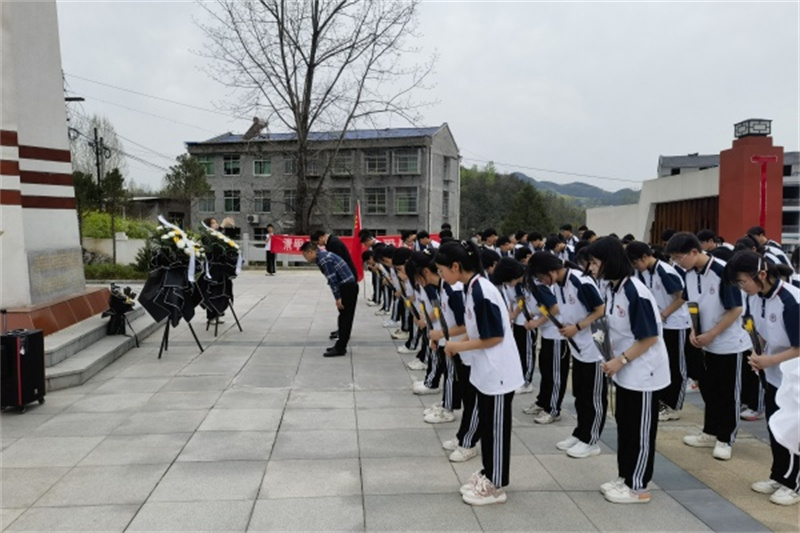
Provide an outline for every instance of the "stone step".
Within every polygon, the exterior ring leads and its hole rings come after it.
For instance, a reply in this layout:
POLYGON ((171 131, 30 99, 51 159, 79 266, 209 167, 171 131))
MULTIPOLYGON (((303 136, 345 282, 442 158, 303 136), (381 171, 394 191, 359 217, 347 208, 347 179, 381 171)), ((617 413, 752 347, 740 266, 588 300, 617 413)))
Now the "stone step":
MULTIPOLYGON (((123 355, 135 346, 135 338, 121 335, 105 336, 105 326, 103 326, 103 337, 55 365, 46 369, 45 374, 47 390, 52 391, 80 385, 84 383, 101 370, 123 355)), ((146 313, 141 313, 136 319, 131 321, 131 325, 141 343, 162 325, 156 322, 146 313)))
MULTIPOLYGON (((103 318, 98 314, 69 327, 45 337, 45 367, 52 367, 56 365, 89 347, 106 337, 106 327, 110 318, 103 318)), ((142 307, 138 306, 127 314, 128 320, 132 323, 146 312, 142 307)))

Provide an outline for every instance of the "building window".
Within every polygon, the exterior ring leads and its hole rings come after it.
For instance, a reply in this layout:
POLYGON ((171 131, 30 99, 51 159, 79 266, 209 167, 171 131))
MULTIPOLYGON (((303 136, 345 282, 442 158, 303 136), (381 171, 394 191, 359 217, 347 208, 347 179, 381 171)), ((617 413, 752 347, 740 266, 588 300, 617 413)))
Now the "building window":
POLYGON ((289 175, 295 175, 297 171, 296 164, 296 157, 292 154, 285 154, 283 159, 284 165, 284 174, 289 175))
POLYGON ((376 236, 383 236, 387 235, 387 230, 385 229, 372 229, 374 230, 369 230, 376 236))
POLYGON ((225 190, 224 193, 224 212, 241 212, 241 190, 225 190))
POLYGON ((297 207, 297 195, 296 190, 292 189, 284 191, 285 212, 295 212, 297 207))
POLYGON ((352 228, 333 229, 332 231, 333 235, 340 237, 344 236, 345 237, 349 237, 353 236, 353 228, 351 227, 352 228))
POLYGON ((306 160, 306 176, 320 176, 319 159, 318 155, 314 155, 312 156, 308 156, 306 160))
POLYGON ((394 152, 394 173, 399 174, 419 174, 419 149, 413 149, 411 150, 399 150, 394 152))
POLYGON ((226 155, 223 159, 223 174, 229 176, 236 175, 240 174, 240 155, 226 155))
POLYGON ((215 204, 215 195, 211 194, 213 195, 199 198, 198 204, 198 208, 199 212, 204 213, 212 213, 216 211, 215 204))
POLYGON ((266 190, 254 190, 253 203, 253 208, 255 212, 271 212, 271 195, 270 191, 266 190))
POLYGON ((330 189, 331 209, 332 214, 352 214, 352 199, 351 190, 346 188, 330 189))
POLYGON ((387 197, 386 188, 364 188, 365 202, 365 214, 387 214, 387 197))
POLYGON ((443 221, 447 221, 449 217, 450 199, 449 191, 443 191, 442 202, 442 211, 443 221))
POLYGON ((364 157, 365 165, 365 174, 387 174, 389 170, 389 153, 386 151, 371 151, 365 153, 364 157))
POLYGON ((253 174, 256 176, 271 176, 271 159, 268 157, 264 157, 266 158, 255 159, 253 163, 253 174))
POLYGON ((354 167, 353 163, 354 159, 354 153, 351 151, 337 153, 332 164, 332 174, 337 175, 352 175, 354 167))
POLYGON ((214 165, 213 156, 203 155, 201 156, 195 156, 196 160, 203 166, 204 170, 204 174, 207 176, 214 176, 214 165))
POLYGON ((267 227, 253 227, 253 239, 257 242, 262 242, 265 240, 267 233, 267 227))
POLYGON ((397 187, 395 191, 396 211, 395 209, 396 214, 417 214, 418 210, 418 191, 417 187, 397 187))
POLYGON ((184 216, 185 216, 183 212, 168 212, 167 219, 170 223, 179 227, 183 228, 184 220, 184 216))

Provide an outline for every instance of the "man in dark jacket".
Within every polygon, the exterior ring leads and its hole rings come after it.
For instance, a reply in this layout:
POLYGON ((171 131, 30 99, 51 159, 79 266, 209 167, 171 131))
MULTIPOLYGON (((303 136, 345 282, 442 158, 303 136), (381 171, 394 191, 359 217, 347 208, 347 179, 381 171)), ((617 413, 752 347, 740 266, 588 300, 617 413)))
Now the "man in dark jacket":
MULTIPOLYGON (((354 275, 357 272, 349 251, 345 244, 337 237, 323 230, 318 230, 311 233, 309 240, 316 245, 324 247, 326 251, 331 252, 342 258, 354 275)), ((331 332, 329 338, 332 340, 339 338, 339 330, 331 332)))

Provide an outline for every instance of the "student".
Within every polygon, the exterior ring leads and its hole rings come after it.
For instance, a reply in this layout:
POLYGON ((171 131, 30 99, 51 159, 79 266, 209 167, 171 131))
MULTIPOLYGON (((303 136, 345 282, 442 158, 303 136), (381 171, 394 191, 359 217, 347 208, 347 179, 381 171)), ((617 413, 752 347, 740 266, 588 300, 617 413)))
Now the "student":
POLYGON ((646 503, 650 501, 650 493, 647 487, 653 472, 658 416, 658 392, 670 383, 669 365, 666 347, 661 336, 662 325, 655 297, 635 275, 626 257, 622 244, 617 238, 607 237, 598 240, 589 247, 591 273, 598 279, 605 281, 605 310, 613 353, 611 358, 602 365, 604 373, 613 378, 616 385, 616 405, 615 416, 618 434, 617 462, 619 479, 601 485, 601 490, 608 501, 615 503, 646 503))
POLYGON ((764 228, 760 226, 754 226, 748 229, 747 234, 768 252, 772 254, 777 258, 778 262, 791 266, 791 262, 779 243, 773 240, 767 238, 764 228))
POLYGON ((497 238, 496 243, 496 249, 501 257, 513 257, 513 251, 514 247, 511 240, 508 236, 504 235, 497 238))
POLYGON ((603 358, 592 337, 591 324, 605 313, 605 306, 594 280, 583 274, 573 263, 565 262, 548 252, 536 252, 529 261, 528 272, 541 283, 550 287, 556 298, 562 319, 561 334, 575 343, 577 350, 573 349, 572 386, 577 416, 577 426, 570 437, 557 443, 556 447, 574 458, 585 458, 600 454, 598 442, 604 426, 608 402, 607 395, 607 384, 601 369, 603 358))
POLYGON ((495 246, 498 239, 498 234, 495 229, 490 227, 485 230, 481 233, 481 238, 483 247, 495 250, 495 246))
POLYGON ((494 285, 480 275, 481 269, 479 250, 473 243, 463 241, 442 244, 435 258, 441 277, 451 286, 460 281, 464 284, 466 340, 449 340, 444 347, 448 357, 457 354, 471 367, 470 382, 476 389, 483 468, 474 474, 461 489, 462 499, 467 503, 476 506, 506 502, 507 496, 503 489, 509 482, 510 449, 512 417, 511 406, 515 390, 523 384, 522 369, 516 351, 508 315, 502 297, 494 285))
MULTIPOLYGON (((655 298, 663 327, 663 337, 669 358, 670 376, 670 383, 661 396, 658 417, 659 421, 679 420, 683 405, 687 378, 686 355, 686 346, 693 348, 689 343, 689 334, 691 324, 688 309, 681 296, 684 288, 683 277, 670 265, 655 258, 651 248, 643 242, 633 241, 626 246, 625 253, 637 273, 638 279, 648 288, 655 298)), ((693 353, 689 356, 701 357, 700 353, 693 353)))
MULTIPOLYGON (((371 269, 371 279, 373 290, 373 295, 368 299, 367 306, 373 306, 380 305, 382 294, 380 276, 376 273, 374 269, 371 269)), ((372 250, 375 245, 380 243, 369 230, 363 229, 359 232, 358 236, 362 245, 369 250, 372 250)))
MULTIPOLYGON (((752 316, 757 333, 764 342, 763 355, 752 354, 748 359, 751 370, 762 372, 766 385, 765 397, 768 427, 777 410, 776 395, 782 384, 782 363, 800 358, 800 336, 798 325, 800 321, 800 290, 779 278, 776 267, 754 252, 740 251, 735 254, 725 269, 726 279, 747 294, 745 305, 748 315, 752 316)), ((770 501, 780 505, 793 505, 800 502, 800 461, 792 457, 792 452, 780 444, 770 429, 769 434, 772 453, 772 465, 769 480, 754 482, 751 487, 756 493, 771 494, 770 501)), ((794 412, 795 419, 800 413, 794 412)))
POLYGON ((266 226, 265 244, 266 258, 266 275, 274 276, 276 272, 276 254, 272 250, 272 239, 274 235, 274 227, 271 223, 266 226))
POLYGON ((420 251, 430 250, 435 251, 440 245, 440 243, 432 239, 429 233, 423 230, 417 233, 416 240, 419 245, 420 251))
POLYGON ((692 326, 690 341, 692 345, 704 351, 705 369, 698 382, 705 405, 703 431, 697 435, 686 435, 683 440, 686 445, 694 447, 713 447, 713 458, 721 460, 731 459, 732 449, 738 430, 741 405, 741 394, 740 369, 752 346, 748 335, 742 328, 742 292, 724 281, 724 262, 703 253, 700 243, 695 235, 687 232, 672 235, 665 249, 675 263, 686 270, 683 300, 696 303, 699 309, 700 332, 692 326))
POLYGON ((527 238, 528 246, 533 253, 544 250, 544 246, 545 242, 544 237, 540 232, 533 231, 528 234, 527 238))

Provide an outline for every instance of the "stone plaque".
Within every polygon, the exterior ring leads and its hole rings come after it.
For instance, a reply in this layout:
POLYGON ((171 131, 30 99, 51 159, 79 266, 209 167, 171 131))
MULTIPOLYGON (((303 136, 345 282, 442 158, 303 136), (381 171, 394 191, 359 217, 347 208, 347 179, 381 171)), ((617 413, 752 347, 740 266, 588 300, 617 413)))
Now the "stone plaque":
POLYGON ((85 280, 81 248, 77 247, 57 250, 47 250, 33 251, 28 253, 31 301, 34 306, 54 299, 79 293, 85 291, 85 280))

